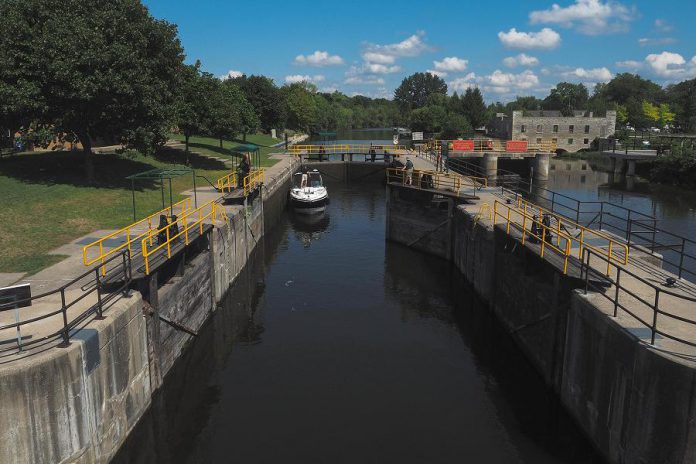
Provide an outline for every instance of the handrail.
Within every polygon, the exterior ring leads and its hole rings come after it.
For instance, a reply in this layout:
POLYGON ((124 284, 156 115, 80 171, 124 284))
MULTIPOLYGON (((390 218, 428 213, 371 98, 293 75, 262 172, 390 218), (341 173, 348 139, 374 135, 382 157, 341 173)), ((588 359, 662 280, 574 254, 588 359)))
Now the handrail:
POLYGON ((385 151, 391 154, 395 152, 408 151, 409 149, 403 145, 394 145, 384 144, 380 145, 372 144, 306 144, 304 145, 294 145, 289 147, 288 151, 296 156, 305 155, 316 155, 347 154, 351 153, 360 154, 370 154, 371 150, 380 151, 385 151))
MULTIPOLYGON (((20 351, 25 348, 56 337, 62 337, 64 347, 70 343, 70 331, 92 314, 96 314, 99 318, 103 317, 105 305, 121 291, 124 295, 128 293, 132 277, 131 259, 129 251, 124 249, 117 254, 113 254, 103 262, 66 283, 56 289, 26 298, 5 303, 0 303, 0 313, 7 311, 23 311, 31 307, 31 302, 56 294, 60 294, 60 308, 28 319, 0 325, 0 331, 13 329, 18 332, 17 346, 20 351), (33 336, 30 341, 24 343, 19 335, 22 326, 62 314, 62 327, 56 331, 39 337, 33 336), (123 274, 123 283, 117 288, 109 293, 104 290, 104 283, 101 276, 101 269, 116 261, 118 261, 111 270, 120 268, 119 272, 123 274), (69 320, 67 311, 76 304, 97 291, 97 302, 71 320, 69 320), (94 284, 83 286, 83 292, 71 301, 68 300, 67 289, 91 275, 94 274, 94 284), (85 286, 89 290, 84 290, 85 286)), ((8 351, 2 348, 1 352, 8 351)))
POLYGON ((224 207, 217 202, 217 200, 213 200, 194 210, 189 211, 184 214, 160 229, 156 229, 149 231, 149 235, 143 238, 141 242, 142 254, 144 261, 145 271, 145 275, 149 275, 149 257, 158 251, 167 248, 167 259, 172 258, 171 249, 172 243, 180 237, 184 236, 184 244, 189 245, 189 231, 198 227, 199 229, 199 234, 203 235, 203 224, 205 220, 210 219, 213 223, 219 217, 226 220, 228 219, 224 207), (154 245, 152 238, 162 233, 165 233, 165 240, 154 245), (191 216, 195 219, 193 222, 189 223, 191 216))
POLYGON ((254 190, 260 185, 264 183, 265 179, 265 171, 262 167, 249 173, 243 180, 244 193, 246 197, 250 192, 254 190))
MULTIPOLYGON (((448 190, 458 194, 462 187, 462 177, 436 171, 420 170, 413 170, 411 186, 418 188, 423 188, 423 182, 433 182, 425 187, 433 189, 448 190), (430 176, 429 178, 425 176, 430 176)), ((387 182, 396 182, 407 186, 407 176, 404 168, 386 168, 387 182)))
POLYGON ((590 282, 589 277, 590 272, 594 272, 592 268, 590 259, 593 255, 606 262, 607 258, 586 247, 581 260, 581 276, 584 271, 585 279, 585 295, 591 288, 608 300, 614 305, 613 316, 617 317, 619 308, 651 330, 651 345, 654 345, 656 334, 696 348, 696 343, 669 334, 658 328, 658 315, 661 315, 696 326, 696 321, 664 311, 660 307, 660 295, 668 295, 689 302, 696 302, 696 298, 685 296, 659 287, 652 282, 621 266, 615 266, 617 270, 615 280, 608 276, 600 277, 614 287, 614 291, 605 292, 602 288, 590 282), (621 284, 621 277, 624 273, 628 275, 642 284, 643 288, 648 287, 655 293, 651 301, 647 300, 638 290, 632 290, 621 284), (648 322, 636 314, 636 305, 627 306, 621 303, 621 295, 622 291, 636 301, 652 310, 652 321, 648 322))
POLYGON ((556 228, 543 224, 539 218, 536 218, 525 210, 522 210, 508 204, 495 200, 493 210, 493 227, 496 223, 496 218, 500 217, 506 221, 506 233, 510 236, 510 227, 513 226, 521 233, 521 242, 523 246, 526 241, 526 236, 529 235, 530 239, 540 243, 540 257, 544 259, 545 248, 549 248, 553 251, 562 256, 564 261, 563 269, 563 273, 567 274, 568 262, 571 252, 571 247, 572 237, 561 229, 558 224, 556 228), (533 226, 540 228, 540 233, 534 233, 531 229, 533 226), (546 238, 556 233, 556 243, 554 246, 553 239, 546 238), (564 241, 565 247, 561 248, 561 237, 564 241), (502 208, 503 212, 498 211, 502 208))
POLYGON ((217 179, 216 183, 216 187, 218 191, 223 192, 229 192, 237 186, 237 173, 234 171, 226 175, 217 179))
POLYGON ((567 230, 569 227, 580 231, 579 235, 573 236, 567 233, 568 237, 579 245, 578 258, 579 260, 582 256, 584 248, 588 248, 596 252, 608 256, 607 274, 610 273, 612 261, 624 265, 628 264, 629 248, 627 244, 620 241, 603 231, 588 228, 562 216, 554 214, 552 211, 546 210, 540 206, 518 197, 517 200, 517 208, 521 209, 526 213, 530 210, 536 210, 540 219, 545 214, 550 214, 556 221, 558 230, 567 230), (607 249, 595 245, 591 242, 598 239, 607 241, 607 249), (623 251, 623 256, 619 253, 614 253, 618 250, 623 251))
MULTIPOLYGON (((83 265, 89 266, 99 261, 103 264, 108 257, 126 248, 132 257, 135 253, 131 246, 150 232, 153 228, 152 219, 168 212, 169 216, 173 216, 174 208, 180 208, 182 215, 191 209, 191 198, 186 198, 168 207, 154 213, 140 220, 107 235, 83 247, 83 265), (105 241, 113 238, 125 234, 125 242, 115 247, 109 249, 105 251, 104 246, 105 241), (148 231, 137 233, 132 230, 143 226, 147 224, 148 231), (89 259, 90 250, 98 247, 98 255, 89 259)), ((106 275, 106 270, 102 268, 102 275, 106 275)))
MULTIPOLYGON (((470 138, 465 140, 472 144, 471 149, 464 150, 467 152, 508 152, 507 147, 507 142, 527 142, 526 152, 533 152, 552 153, 556 151, 557 147, 557 143, 549 139, 543 140, 539 143, 528 140, 509 140, 490 138, 470 138)), ((447 143, 448 151, 454 151, 454 143, 459 140, 448 140, 435 139, 427 141, 426 145, 428 150, 440 151, 442 148, 442 143, 447 143)))

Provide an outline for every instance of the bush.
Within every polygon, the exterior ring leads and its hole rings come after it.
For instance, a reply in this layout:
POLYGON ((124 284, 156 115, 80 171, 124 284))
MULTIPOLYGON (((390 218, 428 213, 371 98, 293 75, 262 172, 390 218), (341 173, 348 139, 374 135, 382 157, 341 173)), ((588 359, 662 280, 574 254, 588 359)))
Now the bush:
POLYGON ((696 186, 696 155, 690 154, 672 153, 657 158, 650 171, 650 181, 671 184, 678 184, 684 186, 696 186))

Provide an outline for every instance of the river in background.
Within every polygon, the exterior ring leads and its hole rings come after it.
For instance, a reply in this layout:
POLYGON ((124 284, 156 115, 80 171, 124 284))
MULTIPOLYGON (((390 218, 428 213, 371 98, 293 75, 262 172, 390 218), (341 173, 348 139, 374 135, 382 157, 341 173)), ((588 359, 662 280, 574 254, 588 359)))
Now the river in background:
POLYGON ((265 239, 261 248, 207 325, 165 382, 147 417, 139 425, 114 462, 245 463, 297 462, 356 463, 371 462, 432 463, 440 462, 533 463, 601 463, 585 438, 508 335, 448 262, 385 241, 385 190, 379 183, 327 183, 332 200, 324 216, 304 217, 288 213, 265 239))

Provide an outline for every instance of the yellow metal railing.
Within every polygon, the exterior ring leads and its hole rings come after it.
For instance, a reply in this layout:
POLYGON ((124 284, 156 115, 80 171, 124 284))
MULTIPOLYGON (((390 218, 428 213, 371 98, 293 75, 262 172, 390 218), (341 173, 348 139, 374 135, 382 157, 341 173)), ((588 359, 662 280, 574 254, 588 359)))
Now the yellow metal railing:
POLYGON ((509 235, 512 226, 521 233, 521 242, 524 245, 528 237, 540 244, 540 257, 544 257, 546 249, 550 249, 554 252, 560 255, 563 259, 563 273, 567 274, 568 262, 571 251, 572 236, 564 232, 558 227, 548 226, 542 223, 541 217, 535 217, 530 213, 511 205, 495 200, 493 211, 493 225, 495 226, 498 218, 502 218, 506 224, 506 233, 509 235), (539 232, 537 233, 532 232, 533 224, 539 232), (555 234, 556 240, 555 245, 553 239, 548 239, 555 234), (560 243, 563 239, 563 245, 560 243))
POLYGON ((390 155, 405 153, 408 151, 408 147, 401 145, 390 145, 386 144, 382 145, 358 144, 327 144, 325 145, 293 145, 289 147, 289 152, 296 156, 305 155, 320 155, 343 154, 371 154, 371 150, 374 150, 376 155, 382 155, 385 151, 390 155))
MULTIPOLYGON (((428 188, 453 191, 458 194, 462 187, 462 176, 454 175, 437 171, 417 170, 413 170, 411 185, 420 189, 425 176, 429 176, 432 181, 432 185, 428 185, 428 188)), ((405 168, 387 168, 387 181, 399 183, 403 185, 408 185, 408 179, 405 168)))
POLYGON ((229 192, 234 189, 237 185, 237 176, 236 172, 232 172, 216 180, 217 191, 224 192, 229 192))
POLYGON ((265 178, 265 170, 262 168, 251 172, 243 180, 243 184, 244 192, 245 196, 255 189, 264 182, 265 178))
POLYGON ((584 248, 588 248, 597 254, 606 258, 607 264, 607 275, 609 275, 612 263, 625 265, 628 264, 629 250, 629 246, 620 240, 600 230, 591 229, 581 225, 571 220, 547 210, 520 197, 517 197, 517 208, 527 213, 538 214, 541 218, 544 214, 548 214, 556 220, 557 224, 557 229, 561 231, 565 230, 567 234, 578 247, 578 259, 582 258, 584 248), (566 231, 570 228, 579 231, 575 237, 566 231))
MULTIPOLYGON (((98 262, 104 263, 111 256, 126 248, 133 255, 132 245, 158 227, 160 224, 153 224, 153 220, 158 220, 160 215, 174 216, 177 211, 180 216, 191 210, 191 198, 187 198, 174 204, 170 207, 163 209, 125 227, 109 234, 83 247, 83 262, 85 266, 90 266, 98 262), (109 247, 104 244, 107 240, 111 241, 120 239, 124 242, 114 247, 109 247), (147 228, 143 232, 141 228, 147 228)), ((102 266, 101 271, 102 275, 106 275, 106 268, 102 266)))
POLYGON ((221 219, 228 220, 224 206, 214 200, 196 209, 188 211, 175 220, 170 222, 164 228, 150 230, 148 234, 142 238, 141 244, 142 254, 144 260, 145 274, 148 275, 150 271, 150 257, 160 250, 166 249, 167 259, 171 258, 172 254, 172 244, 176 241, 183 237, 185 246, 189 244, 190 232, 198 228, 199 232, 199 236, 203 234, 203 229, 204 221, 209 220, 213 222, 219 218, 221 219))

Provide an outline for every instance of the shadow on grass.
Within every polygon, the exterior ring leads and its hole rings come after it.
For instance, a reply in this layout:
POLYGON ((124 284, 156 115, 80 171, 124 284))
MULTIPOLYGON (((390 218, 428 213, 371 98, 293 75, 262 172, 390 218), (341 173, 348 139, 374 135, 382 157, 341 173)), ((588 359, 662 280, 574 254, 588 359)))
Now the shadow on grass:
MULTIPOLYGON (((224 170, 230 168, 223 162, 191 152, 189 155, 189 165, 192 169, 211 170, 224 170)), ((154 156, 159 161, 164 163, 184 165, 185 161, 185 151, 182 149, 167 147, 161 147, 154 156)), ((233 160, 232 156, 228 153, 226 158, 233 160)), ((208 148, 208 146, 199 143, 203 147, 208 148)), ((193 143, 189 145, 193 147, 193 143)))
MULTIPOLYGON (((81 152, 47 152, 45 153, 28 153, 0 160, 0 175, 20 180, 27 183, 48 184, 63 184, 81 187, 116 188, 131 188, 131 182, 124 177, 140 172, 153 169, 154 165, 115 154, 93 154, 94 176, 94 183, 88 184, 84 157, 81 152)), ((139 181, 138 188, 149 188, 154 186, 153 182, 139 181)))

